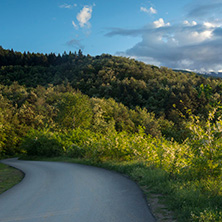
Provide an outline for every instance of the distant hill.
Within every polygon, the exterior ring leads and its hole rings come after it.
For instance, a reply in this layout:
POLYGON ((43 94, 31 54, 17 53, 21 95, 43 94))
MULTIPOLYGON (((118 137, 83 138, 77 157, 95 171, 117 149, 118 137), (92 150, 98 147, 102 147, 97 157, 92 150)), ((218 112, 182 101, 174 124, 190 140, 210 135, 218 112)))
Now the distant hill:
POLYGON ((222 78, 222 72, 194 72, 186 70, 180 70, 174 69, 173 71, 177 72, 188 73, 196 73, 198 75, 202 75, 206 77, 211 77, 222 78))
POLYGON ((222 78, 222 72, 207 72, 203 73, 200 73, 206 76, 207 77, 211 77, 222 78))

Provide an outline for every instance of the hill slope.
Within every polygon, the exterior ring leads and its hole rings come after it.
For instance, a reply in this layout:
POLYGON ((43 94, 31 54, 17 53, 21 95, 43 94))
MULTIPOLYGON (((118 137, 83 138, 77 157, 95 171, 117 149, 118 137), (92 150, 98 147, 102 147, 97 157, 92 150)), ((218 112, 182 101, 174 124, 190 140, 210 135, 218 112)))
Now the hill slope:
POLYGON ((104 54, 100 56, 92 57, 90 55, 84 56, 81 51, 62 55, 25 53, 15 52, 12 50, 5 50, 0 47, 0 80, 1 84, 8 85, 15 81, 28 87, 35 87, 38 85, 46 86, 49 84, 57 85, 63 83, 69 83, 73 88, 77 89, 91 97, 96 97, 113 98, 117 101, 133 109, 137 106, 144 108, 151 112, 155 112, 156 116, 163 116, 176 122, 175 117, 178 118, 178 114, 173 107, 174 103, 178 109, 183 112, 184 107, 190 109, 195 113, 206 114, 214 103, 222 100, 222 79, 205 78, 194 73, 175 72, 165 67, 160 68, 131 59, 113 56, 104 54))

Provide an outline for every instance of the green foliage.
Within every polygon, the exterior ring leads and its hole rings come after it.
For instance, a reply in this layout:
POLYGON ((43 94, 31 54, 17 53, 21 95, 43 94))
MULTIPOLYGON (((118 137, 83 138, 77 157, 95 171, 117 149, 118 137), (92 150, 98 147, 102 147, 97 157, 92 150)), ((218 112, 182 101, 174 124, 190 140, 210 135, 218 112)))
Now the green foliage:
POLYGON ((65 53, 57 56, 54 54, 45 55, 37 53, 21 53, 10 50, 5 50, 1 48, 0 53, 2 57, 0 64, 0 80, 2 84, 9 85, 16 81, 23 85, 30 87, 36 87, 39 85, 46 86, 50 84, 59 85, 63 82, 70 83, 74 88, 91 97, 112 98, 134 110, 136 107, 145 108, 151 113, 152 111, 157 118, 162 116, 174 122, 176 127, 180 128, 181 117, 175 114, 172 104, 176 104, 179 110, 183 112, 183 108, 180 104, 180 100, 184 101, 185 106, 193 110, 195 115, 200 113, 206 116, 210 109, 214 106, 215 102, 222 101, 222 84, 220 79, 206 78, 202 76, 187 72, 175 72, 165 67, 160 68, 131 59, 104 54, 96 57, 89 56, 85 56, 81 53, 65 53))
POLYGON ((136 129, 140 128, 139 127, 139 126, 143 126, 144 129, 146 134, 149 134, 155 137, 160 137, 162 133, 161 134, 161 129, 159 121, 155 118, 155 114, 153 113, 149 113, 147 109, 145 108, 141 109, 143 108, 136 107, 136 109, 130 111, 131 118, 132 120, 135 124, 136 129))
POLYGON ((33 130, 31 130, 25 137, 23 140, 21 145, 21 149, 24 149, 27 153, 27 155, 32 156, 43 156, 48 157, 59 156, 63 154, 64 150, 62 145, 58 137, 54 134, 46 130, 39 131, 33 130))
POLYGON ((161 136, 161 129, 160 124, 153 113, 149 113, 145 108, 143 109, 137 107, 136 110, 132 110, 120 103, 118 103, 113 99, 107 99, 91 98, 79 92, 77 92, 68 84, 64 84, 56 86, 49 85, 47 88, 39 86, 36 88, 26 88, 15 83, 13 85, 7 86, 0 85, 0 123, 1 138, 0 142, 1 146, 1 154, 12 155, 20 151, 18 147, 22 137, 24 137, 30 129, 40 129, 47 127, 54 130, 63 131, 80 128, 83 129, 90 129, 97 133, 108 134, 114 131, 120 132, 125 131, 131 133, 138 132, 139 125, 140 126, 144 127, 146 133, 156 137, 161 136))
POLYGON ((197 215, 194 213, 192 213, 192 221, 203 222, 218 222, 222 221, 222 211, 218 211, 210 209, 207 209, 202 212, 201 212, 197 215))
POLYGON ((93 132, 92 132, 88 130, 83 130, 79 128, 76 128, 78 129, 67 131, 69 132, 61 133, 59 134, 60 138, 60 140, 64 148, 65 152, 64 154, 70 157, 77 158, 82 158, 86 156, 86 153, 88 149, 86 145, 88 140, 94 135, 93 132))
POLYGON ((191 121, 187 123, 187 128, 188 126, 192 133, 188 141, 189 146, 191 147, 194 154, 194 158, 191 166, 191 170, 194 174, 194 176, 200 177, 217 176, 222 175, 222 161, 221 163, 222 155, 222 120, 219 118, 215 120, 215 114, 219 107, 213 109, 213 111, 209 113, 208 119, 206 121, 202 120, 202 122, 198 116, 191 115, 190 117, 191 121))
POLYGON ((73 144, 67 149, 66 154, 67 156, 73 158, 80 158, 84 157, 85 153, 85 150, 82 148, 74 144, 73 144))
POLYGON ((15 110, 11 103, 5 98, 0 94, 0 157, 6 155, 12 155, 18 151, 17 145, 20 140, 20 138, 17 134, 22 135, 22 132, 19 130, 23 128, 18 124, 18 119, 15 113, 15 110))
POLYGON ((61 128, 72 129, 79 127, 87 128, 90 126, 92 117, 92 109, 89 98, 87 96, 83 95, 80 93, 68 93, 68 92, 62 94, 58 96, 56 106, 58 110, 57 121, 61 128))
MULTIPOLYGON (((154 166, 172 174, 177 174, 185 167, 189 166, 193 155, 188 146, 178 144, 175 142, 168 141, 162 138, 158 139, 146 134, 143 129, 140 129, 138 133, 131 134, 124 132, 119 132, 113 131, 108 134, 97 133, 87 130, 78 128, 67 132, 54 133, 47 130, 39 131, 33 130, 24 138, 21 148, 26 150, 28 155, 34 156, 37 155, 44 156, 49 156, 48 151, 50 150, 49 143, 52 143, 56 151, 57 147, 63 147, 63 152, 60 148, 61 154, 67 154, 68 156, 88 158, 98 161, 113 160, 137 160, 146 161, 147 165, 154 166), (48 144, 44 147, 44 142, 48 144)), ((52 146, 52 156, 58 155, 52 146)))

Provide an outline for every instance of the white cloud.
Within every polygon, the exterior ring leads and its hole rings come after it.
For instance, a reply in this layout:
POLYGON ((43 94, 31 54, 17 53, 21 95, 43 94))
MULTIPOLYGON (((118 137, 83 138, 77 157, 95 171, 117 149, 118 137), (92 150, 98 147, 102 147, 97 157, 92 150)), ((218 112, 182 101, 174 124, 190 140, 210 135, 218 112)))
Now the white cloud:
POLYGON ((185 25, 190 26, 196 26, 197 24, 197 22, 195 21, 190 22, 186 20, 182 23, 185 25))
POLYGON ((167 23, 164 22, 163 18, 160 18, 160 19, 153 22, 154 26, 157 28, 158 28, 166 26, 170 26, 170 23, 169 22, 167 23))
MULTIPOLYGON (((138 43, 122 53, 128 57, 133 57, 148 63, 160 66, 166 66, 172 68, 183 69, 197 71, 213 71, 217 72, 222 70, 222 0, 213 0, 209 1, 195 0, 186 7, 186 17, 184 17, 184 13, 178 20, 170 23, 161 18, 152 22, 141 28, 133 29, 114 28, 105 36, 113 37, 111 36, 119 35, 124 37, 129 36, 138 38, 142 38, 138 43)), ((141 7, 140 10, 146 13, 150 13, 150 8, 141 7)))
POLYGON ((149 10, 151 14, 157 14, 157 10, 152 7, 151 6, 149 10))
POLYGON ((216 21, 208 22, 208 21, 203 23, 206 27, 210 29, 211 28, 221 27, 222 25, 222 21, 218 19, 214 20, 216 21))
POLYGON ((72 5, 69 5, 65 3, 65 4, 58 6, 61 8, 68 8, 68 9, 72 7, 72 5))
POLYGON ((204 22, 204 25, 208 28, 214 28, 215 26, 215 24, 208 22, 204 22))
POLYGON ((133 57, 148 63, 160 66, 166 66, 171 68, 186 69, 197 71, 208 71, 213 70, 215 71, 222 70, 222 64, 221 60, 222 56, 222 20, 216 20, 205 22, 185 21, 181 23, 177 23, 171 24, 165 23, 163 19, 160 19, 140 29, 125 30, 123 29, 114 29, 106 36, 112 36, 116 35, 141 37, 143 39, 131 48, 123 52, 126 56, 133 57))
POLYGON ((143 7, 142 8, 141 6, 140 11, 144 12, 149 13, 149 10, 147 8, 143 7))
POLYGON ((192 21, 191 24, 193 26, 197 25, 197 22, 196 21, 192 21))
POLYGON ((73 4, 73 5, 65 3, 59 6, 61 8, 70 9, 77 6, 77 4, 73 4))
POLYGON ((90 20, 92 16, 92 6, 84 6, 82 10, 78 13, 77 17, 76 17, 79 23, 80 27, 82 27, 82 28, 86 26, 89 27, 90 27, 89 19, 90 20))
POLYGON ((189 23, 186 19, 183 23, 185 25, 189 25, 189 23))
POLYGON ((72 21, 72 25, 73 25, 75 29, 78 29, 78 25, 76 25, 74 21, 72 21))
POLYGON ((148 9, 144 7, 140 7, 140 11, 150 14, 157 14, 157 10, 152 7, 151 7, 148 9))
POLYGON ((195 42, 200 42, 204 41, 208 39, 211 39, 212 37, 212 31, 208 30, 206 30, 202 32, 194 31, 196 32, 191 32, 191 37, 197 41, 195 42))

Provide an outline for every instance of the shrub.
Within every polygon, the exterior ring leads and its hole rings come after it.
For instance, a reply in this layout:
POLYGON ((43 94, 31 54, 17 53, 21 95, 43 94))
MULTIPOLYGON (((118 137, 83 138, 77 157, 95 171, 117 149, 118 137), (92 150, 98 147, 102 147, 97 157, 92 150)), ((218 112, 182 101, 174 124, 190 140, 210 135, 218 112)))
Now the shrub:
POLYGON ((87 151, 75 144, 72 144, 71 147, 70 145, 66 151, 66 155, 69 157, 74 158, 80 158, 84 157, 84 156, 86 152, 87 151))
POLYGON ((194 214, 196 213, 191 213, 192 221, 203 222, 221 222, 222 220, 222 211, 217 211, 210 209, 205 209, 204 211, 199 213, 199 215, 194 214))
POLYGON ((222 132, 222 122, 221 118, 216 118, 216 113, 219 108, 215 108, 212 112, 210 112, 207 121, 201 121, 200 117, 192 115, 190 117, 191 121, 187 125, 191 131, 191 136, 187 143, 192 149, 195 156, 193 160, 192 169, 193 175, 200 178, 205 177, 217 177, 221 175, 222 169, 222 163, 221 161, 222 155, 221 151, 222 147, 222 138, 221 140, 222 132))
POLYGON ((31 130, 22 141, 21 148, 25 150, 29 156, 39 156, 52 157, 59 156, 63 154, 64 150, 63 146, 56 135, 52 133, 47 130, 43 130, 39 131, 35 130, 31 130))

